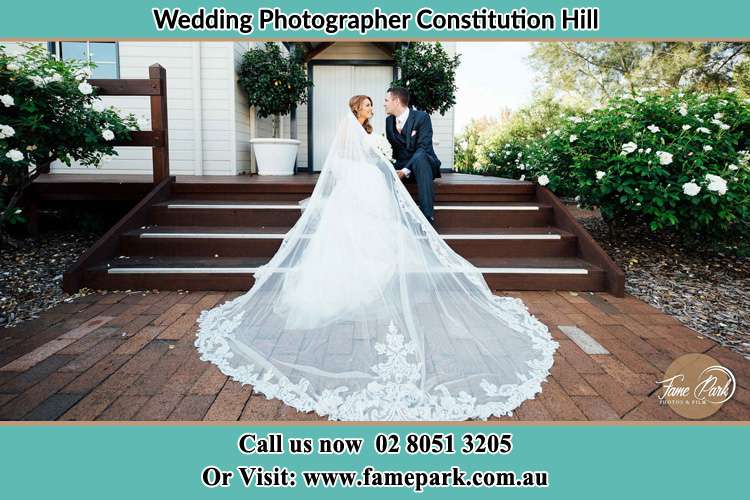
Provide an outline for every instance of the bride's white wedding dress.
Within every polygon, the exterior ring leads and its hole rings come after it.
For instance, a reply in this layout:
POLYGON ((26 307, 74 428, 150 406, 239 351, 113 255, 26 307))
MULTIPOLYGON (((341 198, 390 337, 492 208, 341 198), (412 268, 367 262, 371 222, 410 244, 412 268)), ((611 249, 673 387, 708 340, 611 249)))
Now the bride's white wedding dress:
POLYGON ((275 256, 255 273, 255 283, 249 292, 200 315, 196 343, 202 359, 215 363, 224 373, 270 398, 278 398, 290 406, 340 420, 460 420, 509 414, 526 399, 534 398, 548 375, 558 343, 552 339, 547 327, 529 314, 520 299, 495 296, 475 267, 453 251, 428 223, 393 168, 348 108, 338 129, 316 185, 298 222, 287 234, 275 256))

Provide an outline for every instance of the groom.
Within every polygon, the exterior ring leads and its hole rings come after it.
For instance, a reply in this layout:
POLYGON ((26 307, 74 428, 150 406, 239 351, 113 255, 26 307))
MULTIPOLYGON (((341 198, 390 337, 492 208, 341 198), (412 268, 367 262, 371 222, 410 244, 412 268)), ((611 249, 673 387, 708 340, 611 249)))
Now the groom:
POLYGON ((395 167, 400 178, 406 182, 415 182, 417 186, 419 205, 421 210, 430 223, 434 225, 434 200, 433 179, 441 176, 440 168, 441 162, 437 157, 433 148, 433 134, 430 116, 425 112, 409 107, 410 96, 407 89, 400 87, 393 87, 388 90, 385 98, 386 126, 386 136, 392 147, 395 161, 395 167))

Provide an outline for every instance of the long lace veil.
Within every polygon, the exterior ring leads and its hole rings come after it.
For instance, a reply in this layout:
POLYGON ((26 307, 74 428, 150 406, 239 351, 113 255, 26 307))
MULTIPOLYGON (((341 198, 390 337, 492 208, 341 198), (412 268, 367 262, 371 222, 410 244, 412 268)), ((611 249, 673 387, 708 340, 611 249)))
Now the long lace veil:
POLYGON ((195 343, 203 358, 218 365, 223 372, 269 398, 277 398, 302 411, 313 410, 334 420, 460 420, 510 414, 522 401, 536 396, 549 372, 558 343, 552 339, 546 326, 529 314, 520 299, 494 295, 477 269, 451 249, 428 223, 391 165, 347 108, 340 122, 318 180, 298 222, 289 230, 274 257, 255 274, 253 287, 245 294, 201 314, 195 343))

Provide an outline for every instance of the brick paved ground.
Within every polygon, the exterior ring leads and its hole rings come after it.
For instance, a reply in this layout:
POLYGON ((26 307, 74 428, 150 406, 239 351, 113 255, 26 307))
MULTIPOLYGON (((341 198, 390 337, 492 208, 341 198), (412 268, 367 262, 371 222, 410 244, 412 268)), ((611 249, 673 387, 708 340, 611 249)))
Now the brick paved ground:
MULTIPOLYGON (((10 329, 0 329, 0 420, 320 420, 320 416, 302 413, 253 392, 251 388, 226 379, 212 364, 200 361, 193 345, 198 312, 238 295, 221 292, 113 293, 87 296, 45 312, 38 319, 10 329)), ((674 358, 685 353, 700 352, 709 354, 735 373, 738 384, 734 397, 712 416, 711 420, 750 420, 750 362, 735 353, 719 346, 634 297, 616 298, 605 293, 522 292, 507 294, 523 298, 532 313, 549 326, 560 344, 552 371, 539 396, 523 403, 509 420, 678 420, 682 418, 657 402, 656 383, 674 358), (576 325, 607 350, 610 354, 588 354, 557 327, 561 325, 576 325)))

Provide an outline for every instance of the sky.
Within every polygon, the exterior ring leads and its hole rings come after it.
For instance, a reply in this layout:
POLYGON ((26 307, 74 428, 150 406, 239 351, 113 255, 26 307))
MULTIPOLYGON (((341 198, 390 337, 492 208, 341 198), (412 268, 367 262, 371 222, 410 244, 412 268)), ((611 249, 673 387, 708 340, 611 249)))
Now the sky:
POLYGON ((529 102, 534 84, 535 74, 525 59, 530 53, 531 44, 526 42, 457 42, 457 50, 461 55, 461 63, 457 71, 456 82, 458 88, 455 109, 455 133, 460 133, 472 118, 480 118, 484 116, 497 116, 502 108, 507 107, 514 110, 529 102))

